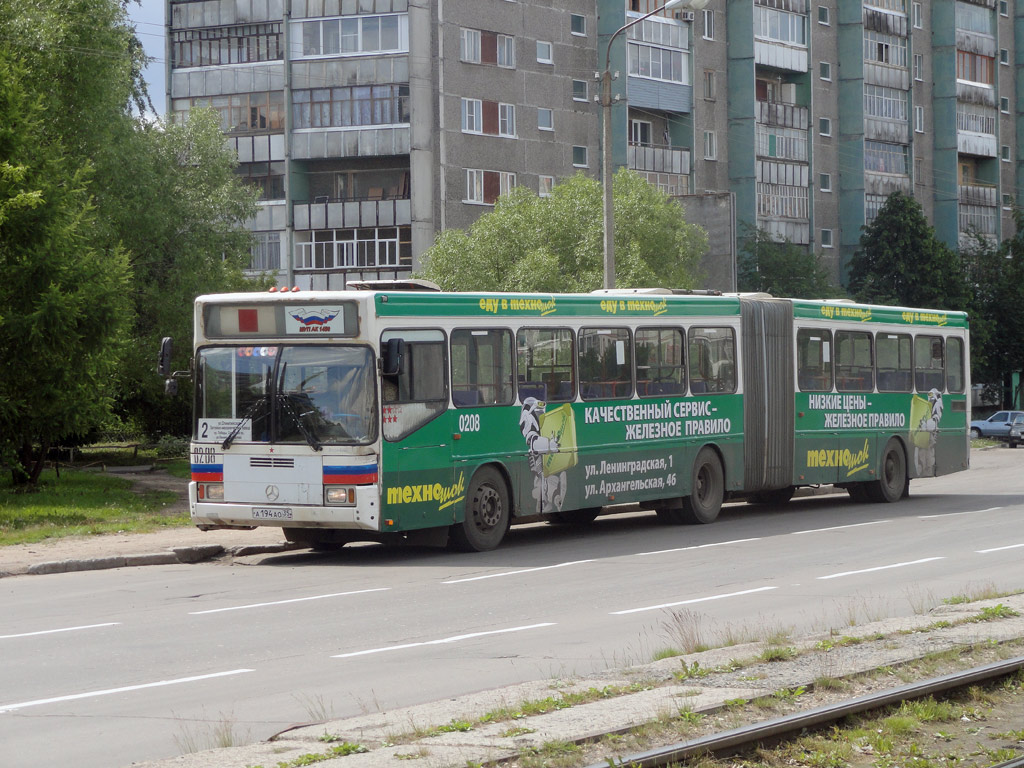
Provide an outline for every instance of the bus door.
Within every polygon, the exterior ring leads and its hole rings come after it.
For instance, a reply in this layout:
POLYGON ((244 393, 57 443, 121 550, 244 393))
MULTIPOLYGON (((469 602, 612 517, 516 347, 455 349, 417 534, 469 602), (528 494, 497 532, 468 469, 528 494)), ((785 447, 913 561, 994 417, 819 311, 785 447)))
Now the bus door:
POLYGON ((478 466, 487 463, 500 464, 513 474, 514 456, 522 450, 524 443, 519 427, 519 413, 512 407, 515 401, 514 379, 515 363, 512 331, 506 328, 454 329, 451 334, 451 399, 454 407, 451 414, 451 458, 456 479, 462 478, 467 486, 478 466))
POLYGON ((831 331, 820 328, 800 328, 797 332, 797 391, 795 397, 795 471, 797 484, 828 484, 839 482, 840 437, 834 414, 839 410, 838 396, 834 393, 833 344, 831 331))
POLYGON ((382 461, 381 486, 383 517, 394 522, 385 528, 398 531, 448 525, 455 521, 456 511, 460 516, 467 477, 460 480, 453 472, 451 458, 452 435, 448 415, 446 338, 443 331, 431 329, 402 329, 383 332, 381 339, 382 350, 390 339, 402 340, 399 372, 382 376, 382 461))

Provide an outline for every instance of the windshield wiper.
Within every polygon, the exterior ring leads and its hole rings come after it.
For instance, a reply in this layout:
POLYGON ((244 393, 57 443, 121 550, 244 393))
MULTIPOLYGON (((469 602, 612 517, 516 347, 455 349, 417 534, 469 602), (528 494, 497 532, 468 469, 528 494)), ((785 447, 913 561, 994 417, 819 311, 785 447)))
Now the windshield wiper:
POLYGON ((310 429, 306 426, 304 417, 305 417, 316 411, 308 411, 300 414, 295 407, 293 402, 288 395, 277 393, 277 401, 283 405, 288 414, 293 420, 297 428, 310 446, 316 451, 322 451, 322 445, 310 429))
POLYGON ((240 433, 246 421, 251 421, 257 410, 261 406, 268 402, 268 395, 264 394, 257 398, 243 414, 239 422, 227 436, 221 445, 222 450, 227 450, 240 433))

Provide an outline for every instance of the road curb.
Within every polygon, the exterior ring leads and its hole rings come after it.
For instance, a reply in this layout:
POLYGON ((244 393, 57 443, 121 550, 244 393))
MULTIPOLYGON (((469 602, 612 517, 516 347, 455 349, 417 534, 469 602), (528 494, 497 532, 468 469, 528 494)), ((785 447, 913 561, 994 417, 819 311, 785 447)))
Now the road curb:
POLYGON ((39 575, 155 565, 182 564, 194 564, 223 556, 238 557, 262 554, 276 554, 296 549, 297 546, 287 542, 272 545, 243 545, 226 548, 220 545, 211 545, 172 547, 169 551, 83 559, 72 559, 42 562, 30 566, 23 572, 29 575, 39 575))

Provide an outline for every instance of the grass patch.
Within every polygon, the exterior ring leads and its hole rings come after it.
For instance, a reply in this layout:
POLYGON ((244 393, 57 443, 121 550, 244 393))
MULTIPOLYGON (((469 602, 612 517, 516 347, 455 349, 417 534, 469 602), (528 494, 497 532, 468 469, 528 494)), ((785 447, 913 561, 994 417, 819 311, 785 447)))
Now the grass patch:
POLYGON ((51 538, 119 532, 143 532, 171 526, 181 526, 189 523, 188 514, 164 515, 164 506, 176 500, 176 494, 170 492, 150 491, 139 493, 130 490, 131 480, 90 472, 62 470, 59 479, 53 471, 43 471, 37 490, 25 492, 14 488, 9 477, 0 478, 0 546, 37 542, 51 538))

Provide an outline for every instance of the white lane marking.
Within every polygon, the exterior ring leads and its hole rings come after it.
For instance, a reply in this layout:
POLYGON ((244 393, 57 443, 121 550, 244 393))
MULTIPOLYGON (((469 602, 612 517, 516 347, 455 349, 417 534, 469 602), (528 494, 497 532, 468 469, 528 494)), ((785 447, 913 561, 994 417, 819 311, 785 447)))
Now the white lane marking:
POLYGON ((863 569, 837 573, 819 577, 815 577, 819 580, 825 580, 847 576, 896 568, 914 565, 945 559, 944 557, 931 557, 913 561, 903 562, 863 569))
POLYGON ((977 550, 976 553, 982 554, 1001 551, 1018 548, 1024 547, 1024 543, 1020 544, 1017 544, 981 550, 977 550))
POLYGON ((237 669, 228 671, 209 674, 122 687, 100 690, 4 705, 0 705, 0 713, 36 706, 114 694, 152 688, 192 682, 235 675, 255 671, 251 669, 237 669))
POLYGON ((792 535, 799 535, 811 533, 825 532, 878 524, 893 522, 890 520, 879 520, 877 521, 873 521, 861 523, 814 529, 805 530, 792 532, 792 535))
POLYGON ((363 594, 382 591, 387 591, 392 588, 374 588, 370 589, 360 590, 340 593, 335 593, 260 603, 190 612, 189 615, 199 615, 279 605, 337 597, 363 594))
POLYGON ((772 590, 776 589, 776 587, 769 586, 753 589, 686 600, 675 602, 618 611, 610 612, 610 615, 620 615, 666 608, 739 596, 772 590))
POLYGON ((484 636, 522 631, 552 626, 556 623, 549 622, 510 628, 479 632, 460 635, 435 640, 403 644, 334 655, 333 658, 346 658, 424 646, 450 643, 484 636))
POLYGON ((0 635, 0 640, 49 634, 107 627, 120 625, 120 622, 113 622, 99 624, 78 626, 55 629, 37 631, 17 634, 5 635, 0 635))
POLYGON ((996 511, 1001 509, 1004 507, 993 507, 980 510, 974 510, 958 512, 952 512, 941 514, 919 516, 919 519, 929 519, 942 518, 959 515, 977 514, 996 511))
POLYGON ((687 551, 726 545, 751 542, 760 540, 760 538, 743 539, 721 542, 678 548, 654 551, 647 552, 635 553, 636 556, 645 556, 687 551))
POLYGON ((443 584, 454 584, 493 578, 516 575, 569 566, 594 562, 596 561, 591 559, 566 562, 553 565, 522 569, 513 571, 450 580, 441 582, 443 584))

